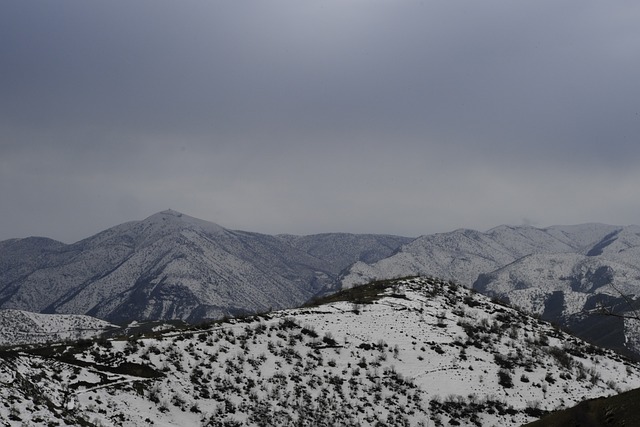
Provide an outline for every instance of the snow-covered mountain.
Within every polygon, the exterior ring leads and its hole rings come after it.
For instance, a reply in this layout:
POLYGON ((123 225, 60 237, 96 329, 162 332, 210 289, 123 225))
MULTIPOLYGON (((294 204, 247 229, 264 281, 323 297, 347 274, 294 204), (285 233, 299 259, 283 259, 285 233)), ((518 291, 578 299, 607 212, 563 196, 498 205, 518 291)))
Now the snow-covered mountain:
POLYGON ((342 286, 347 287, 366 283, 371 280, 405 276, 409 274, 428 274, 455 281, 466 286, 472 286, 479 274, 491 272, 530 254, 539 253, 587 253, 595 248, 614 233, 620 233, 621 227, 597 224, 586 224, 574 226, 558 226, 541 229, 529 226, 499 226, 485 233, 467 229, 459 229, 452 232, 422 236, 403 246, 392 256, 373 263, 358 262, 352 266, 342 279, 342 286))
POLYGON ((374 280, 416 275, 427 275, 451 280, 503 299, 570 328, 584 338, 612 347, 628 349, 640 355, 640 322, 633 319, 589 314, 603 307, 620 313, 630 309, 627 296, 640 294, 640 227, 589 224, 543 228, 502 226, 483 232, 463 229, 411 239, 406 237, 338 233, 306 236, 279 235, 275 236, 232 230, 169 210, 154 215, 144 220, 125 223, 71 245, 43 238, 16 239, 0 242, 0 307, 45 313, 87 314, 116 323, 157 319, 182 319, 191 321, 298 306, 313 297, 374 280))
POLYGON ((368 263, 375 262, 393 255, 400 246, 411 242, 414 238, 389 235, 336 233, 324 233, 320 234, 302 236, 292 235, 278 235, 282 239, 299 250, 326 261, 332 266, 332 273, 338 275, 357 261, 368 263))
POLYGON ((571 225, 545 228, 500 226, 485 233, 471 230, 463 230, 420 237, 400 248, 394 255, 373 263, 358 262, 352 266, 342 279, 342 286, 346 288, 375 279, 383 279, 415 274, 429 274, 451 280, 500 298, 569 328, 583 337, 611 347, 626 348, 640 355, 640 326, 636 320, 601 316, 597 308, 606 307, 619 313, 631 310, 627 296, 640 295, 640 226, 622 227, 598 224, 571 225))
POLYGON ((160 425, 254 426, 289 425, 320 426, 446 426, 517 426, 539 417, 547 411, 570 406, 586 398, 605 396, 640 387, 640 365, 610 351, 599 349, 524 313, 493 302, 479 293, 434 279, 418 278, 376 283, 332 295, 318 305, 229 321, 189 331, 160 333, 138 338, 106 340, 0 354, 0 401, 0 420, 7 425, 51 425, 52 420, 59 424, 117 426, 160 425))
POLYGON ((274 236, 226 229, 216 224, 168 210, 142 220, 119 225, 71 245, 42 238, 16 239, 0 242, 0 307, 47 313, 85 314, 120 323, 133 320, 170 319, 196 320, 297 306, 319 293, 336 287, 336 274, 347 265, 358 259, 376 259, 387 255, 406 240, 405 238, 341 235, 296 237, 274 236))

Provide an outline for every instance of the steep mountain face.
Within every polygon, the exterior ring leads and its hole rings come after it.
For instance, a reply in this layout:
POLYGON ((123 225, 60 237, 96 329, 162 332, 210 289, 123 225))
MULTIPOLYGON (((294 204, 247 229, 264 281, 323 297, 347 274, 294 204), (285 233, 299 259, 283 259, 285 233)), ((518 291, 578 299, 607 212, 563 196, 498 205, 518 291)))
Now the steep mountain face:
MULTIPOLYGON (((344 252, 346 257, 361 257, 369 251, 379 251, 380 244, 374 239, 370 248, 361 241, 355 248, 335 253, 333 259, 317 257, 304 251, 280 237, 232 230, 173 211, 163 211, 144 220, 122 224, 72 245, 68 245, 45 239, 25 239, 2 242, 0 249, 0 265, 2 269, 0 285, 0 307, 47 313, 86 314, 118 323, 134 320, 173 319, 197 320, 249 312, 257 312, 299 305, 320 292, 336 286, 336 273, 347 261, 339 255, 344 252)), ((314 245, 318 252, 329 253, 319 245, 314 245)))
POLYGON ((507 300, 518 306, 569 328, 580 336, 604 345, 620 349, 624 348, 640 355, 640 336, 635 337, 640 326, 636 320, 602 315, 597 313, 603 307, 619 315, 636 317, 627 297, 640 294, 640 226, 620 227, 596 224, 544 228, 499 226, 485 233, 469 230, 463 230, 421 237, 403 246, 391 257, 369 264, 361 262, 354 264, 342 279, 342 286, 346 288, 371 280, 397 277, 414 274, 428 274, 452 280, 490 295, 507 300))
POLYGON ((104 340, 0 354, 0 401, 0 421, 8 425, 50 425, 51 420, 69 425, 257 426, 274 425, 340 426, 446 426, 520 426, 554 409, 568 407, 586 398, 608 396, 640 386, 640 366, 612 352, 599 349, 519 311, 490 301, 483 295, 433 279, 417 278, 374 284, 336 294, 317 305, 215 324, 207 328, 159 333, 136 339, 104 340))

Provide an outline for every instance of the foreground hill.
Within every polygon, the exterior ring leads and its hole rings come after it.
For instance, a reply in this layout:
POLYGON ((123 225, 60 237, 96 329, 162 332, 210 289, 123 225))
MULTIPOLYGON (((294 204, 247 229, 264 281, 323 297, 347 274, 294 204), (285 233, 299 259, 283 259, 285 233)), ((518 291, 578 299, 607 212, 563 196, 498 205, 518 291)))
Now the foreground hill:
POLYGON ((346 265, 360 259, 375 260, 388 254, 407 239, 384 236, 325 235, 317 237, 289 238, 226 229, 218 225, 169 210, 151 216, 144 220, 121 224, 72 245, 67 245, 44 238, 17 239, 0 242, 0 307, 46 313, 86 314, 120 324, 134 320, 179 319, 191 321, 298 306, 320 292, 335 288, 337 273, 346 265))
POLYGON ((632 310, 636 304, 629 302, 640 294, 640 226, 621 227, 598 224, 584 224, 573 226, 557 226, 541 229, 527 226, 517 227, 501 226, 484 233, 471 230, 463 230, 420 237, 400 248, 394 255, 373 263, 358 262, 342 277, 342 286, 346 288, 375 279, 385 279, 415 274, 432 274, 449 279, 509 302, 568 328, 585 339, 614 348, 627 350, 640 356, 640 322, 624 317, 638 317, 632 310), (602 308, 622 317, 601 316, 602 308))
POLYGON ((268 425, 344 426, 451 425, 476 426, 516 426, 535 419, 550 410, 572 406, 583 399, 610 395, 640 386, 640 366, 612 352, 596 348, 520 312, 494 302, 467 289, 433 279, 417 278, 369 284, 330 296, 313 306, 215 324, 198 330, 169 332, 125 340, 106 340, 0 354, 0 401, 0 419, 11 425, 44 425, 59 424, 116 426, 153 425, 263 426, 268 425))
POLYGON ((41 314, 16 310, 0 310, 0 347, 24 344, 31 344, 55 342, 95 338, 101 336, 106 332, 116 330, 116 326, 104 321, 84 315, 63 315, 41 314))

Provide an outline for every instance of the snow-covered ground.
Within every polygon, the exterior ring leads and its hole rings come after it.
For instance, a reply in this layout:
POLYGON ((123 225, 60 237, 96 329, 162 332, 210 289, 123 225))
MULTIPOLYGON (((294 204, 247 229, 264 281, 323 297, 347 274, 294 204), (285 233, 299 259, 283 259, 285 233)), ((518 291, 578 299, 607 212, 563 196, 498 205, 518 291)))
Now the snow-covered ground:
POLYGON ((232 426, 302 425, 313 426, 425 425, 516 426, 536 418, 544 411, 571 406, 583 399, 608 395, 640 386, 639 366, 609 351, 598 349, 520 312, 495 303, 467 289, 432 279, 417 278, 370 286, 350 300, 279 312, 185 332, 162 332, 138 339, 101 341, 82 346, 62 346, 39 354, 5 354, 0 360, 0 404, 0 419, 10 425, 48 425, 52 420, 62 425, 84 422, 107 426, 180 426, 195 425, 232 426))
POLYGON ((611 334, 611 319, 599 315, 594 306, 625 313, 633 307, 627 301, 640 298, 640 226, 619 227, 600 224, 583 224, 574 226, 555 226, 542 229, 526 226, 500 226, 484 233, 461 229, 453 232, 422 236, 403 246, 393 255, 374 263, 357 262, 341 276, 343 289, 376 280, 423 274, 435 275, 507 301, 511 304, 568 328, 587 340, 616 348, 624 347, 640 357, 640 335, 628 335, 637 332, 636 328, 624 327, 619 321, 615 334, 611 334))
POLYGON ((105 321, 84 315, 44 314, 9 309, 0 311, 0 347, 27 344, 32 344, 84 339, 97 337, 109 330, 118 327, 105 321))

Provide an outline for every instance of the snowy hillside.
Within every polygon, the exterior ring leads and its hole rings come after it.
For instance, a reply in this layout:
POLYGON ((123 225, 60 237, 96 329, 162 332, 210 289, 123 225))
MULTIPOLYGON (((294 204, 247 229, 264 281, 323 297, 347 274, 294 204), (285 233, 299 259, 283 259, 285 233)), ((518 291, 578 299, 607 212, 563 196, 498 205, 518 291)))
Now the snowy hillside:
POLYGON ((620 232, 622 227, 597 224, 585 224, 572 226, 556 226, 543 229, 527 226, 499 226, 484 233, 473 230, 460 229, 452 232, 421 236, 410 243, 403 246, 391 257, 369 264, 362 262, 356 263, 342 279, 342 286, 346 288, 373 280, 390 278, 416 274, 430 274, 460 283, 468 287, 472 286, 480 273, 488 273, 528 255, 539 253, 569 253, 586 254, 607 237, 620 232))
POLYGON ((589 257, 576 254, 567 253, 563 254, 537 254, 524 257, 500 269, 480 277, 473 286, 481 292, 505 297, 513 304, 533 313, 541 315, 547 310, 559 309, 566 315, 581 313, 586 305, 592 307, 605 296, 615 298, 620 296, 619 292, 630 294, 639 291, 637 278, 640 273, 639 269, 597 257, 589 257), (557 308, 550 305, 549 296, 560 291, 564 297, 557 308))
POLYGON ((549 410, 570 406, 586 398, 609 395, 640 386, 640 367, 609 351, 598 349, 520 312, 495 303, 467 289, 432 279, 410 279, 376 283, 328 297, 322 304, 233 321, 191 331, 160 333, 137 339, 106 341, 0 355, 0 401, 0 419, 11 425, 50 425, 53 419, 57 424, 117 426, 161 425, 259 426, 274 425, 338 426, 456 425, 471 426, 516 426, 535 419, 549 410))
POLYGON ((24 344, 31 344, 95 338, 110 330, 118 327, 109 323, 89 316, 79 315, 62 315, 40 314, 16 310, 0 310, 0 347, 24 344))
MULTIPOLYGON (((640 334, 635 321, 623 317, 635 315, 634 309, 637 303, 632 302, 640 293, 640 268, 636 265, 625 263, 628 254, 619 251, 616 256, 603 254, 590 256, 569 253, 561 254, 537 254, 524 257, 502 268, 487 274, 481 274, 473 286, 477 290, 509 301, 513 304, 569 328, 574 333, 592 342, 612 348, 625 349, 640 356, 640 334), (622 317, 605 316, 602 312, 611 312, 622 317)), ((636 246, 630 251, 638 251, 636 246)), ((634 260, 637 264, 640 258, 634 260)))
POLYGON ((564 326, 585 339, 613 348, 627 350, 640 356, 640 329, 636 321, 602 316, 599 311, 603 308, 625 316, 632 307, 626 299, 640 295, 640 226, 619 227, 599 224, 570 225, 545 228, 501 226, 484 233, 470 230, 463 230, 421 237, 403 246, 394 256, 369 264, 357 262, 342 279, 342 286, 346 288, 375 279, 384 279, 414 274, 430 274, 449 279, 502 299, 564 326))
POLYGON ((408 275, 433 275, 468 285, 482 272, 491 271, 516 259, 509 249, 498 244, 483 234, 476 231, 460 229, 450 233, 422 236, 403 246, 396 254, 372 264, 361 262, 354 264, 342 280, 342 287, 346 288, 357 285, 367 283, 372 280, 400 277, 408 275))
POLYGON ((0 243, 0 307, 47 313, 86 314, 119 323, 135 320, 170 319, 196 320, 297 306, 319 293, 336 287, 336 274, 353 259, 379 259, 374 255, 387 256, 404 238, 356 236, 347 239, 342 235, 331 235, 335 238, 285 238, 241 231, 228 230, 216 224, 168 210, 151 216, 142 221, 127 222, 71 245, 40 238, 20 239, 0 243), (306 252, 304 242, 310 243, 317 256, 306 252))

